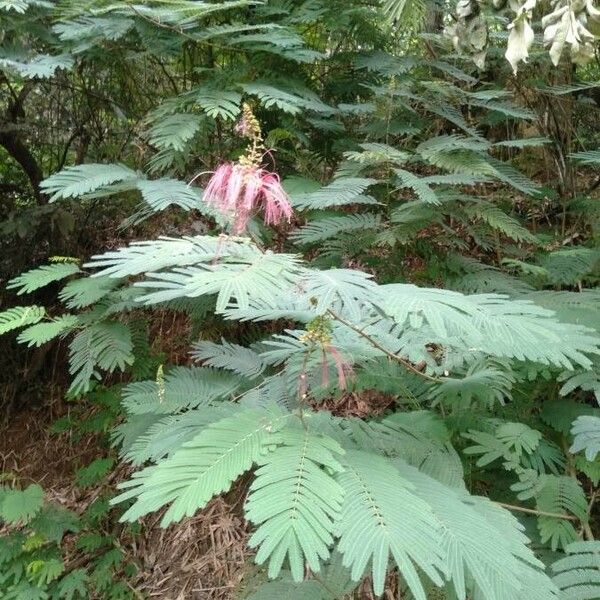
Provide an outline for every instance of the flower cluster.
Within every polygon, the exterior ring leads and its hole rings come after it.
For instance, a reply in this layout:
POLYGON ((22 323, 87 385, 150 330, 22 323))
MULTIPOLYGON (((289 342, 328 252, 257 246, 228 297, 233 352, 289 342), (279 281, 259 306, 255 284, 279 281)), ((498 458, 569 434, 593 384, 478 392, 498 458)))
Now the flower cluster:
POLYGON ((233 220, 233 234, 239 234, 245 231, 249 219, 258 209, 263 208, 264 222, 269 225, 277 224, 283 220, 290 221, 292 214, 292 208, 286 193, 281 185, 279 176, 264 169, 261 165, 264 148, 260 124, 247 104, 244 104, 242 116, 235 129, 238 133, 252 140, 246 152, 236 163, 224 163, 215 170, 204 192, 203 200, 233 220))

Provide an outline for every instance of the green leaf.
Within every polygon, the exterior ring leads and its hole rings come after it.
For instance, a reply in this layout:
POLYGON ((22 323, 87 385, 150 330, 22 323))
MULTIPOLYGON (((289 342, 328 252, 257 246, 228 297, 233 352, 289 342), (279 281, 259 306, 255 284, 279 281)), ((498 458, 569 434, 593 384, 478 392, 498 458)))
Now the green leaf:
POLYGON ((249 348, 221 340, 221 344, 209 341, 201 341, 194 344, 191 354, 192 358, 197 361, 201 361, 203 365, 230 370, 240 374, 250 379, 256 378, 265 370, 266 366, 260 355, 256 352, 249 348))
POLYGON ((157 179, 155 180, 141 180, 137 183, 137 187, 140 191, 144 200, 154 212, 162 211, 166 209, 171 205, 175 205, 186 210, 202 209, 201 197, 198 192, 198 188, 192 187, 181 181, 173 179, 157 179))
POLYGON ((300 582, 304 577, 306 563, 314 573, 320 571, 320 561, 329 558, 329 548, 333 542, 334 523, 339 515, 344 491, 330 474, 343 471, 335 455, 343 454, 343 449, 331 438, 313 434, 303 429, 286 428, 281 432, 282 445, 258 461, 260 466, 256 473, 256 478, 251 486, 245 509, 246 517, 258 527, 249 542, 250 546, 258 549, 255 560, 259 564, 269 562, 268 577, 277 578, 287 555, 294 580, 300 582))
POLYGON ((2 490, 0 509, 0 517, 9 524, 28 523, 41 509, 43 505, 43 490, 38 484, 31 484, 25 490, 9 489, 2 490))
POLYGON ((54 202, 58 200, 80 197, 106 188, 112 184, 137 180, 138 176, 136 172, 121 164, 97 164, 91 163, 68 167, 44 180, 41 185, 41 189, 47 194, 51 195, 50 201, 54 202))
POLYGON ((308 581, 296 582, 288 576, 280 579, 263 584, 256 590, 247 596, 245 600, 329 600, 329 596, 325 590, 323 585, 316 581, 308 581))
POLYGON ((586 416, 593 416, 600 417, 600 409, 595 407, 570 400, 565 400, 564 399, 547 401, 543 403, 540 416, 545 423, 556 431, 568 436, 574 421, 579 417, 586 416))
POLYGON ((23 77, 30 79, 36 78, 41 79, 50 78, 54 76, 59 69, 70 69, 74 63, 74 57, 68 54, 55 55, 39 54, 27 62, 23 62, 9 59, 0 59, 0 62, 23 77))
POLYGON ((304 111, 312 111, 327 115, 333 114, 335 110, 321 101, 314 93, 307 89, 300 88, 299 86, 288 85, 285 90, 265 81, 252 82, 241 86, 246 93, 257 96, 264 107, 267 108, 277 107, 283 111, 292 114, 298 114, 304 111))
POLYGON ((401 188, 408 188, 412 189, 421 201, 428 204, 439 205, 441 201, 440 200, 433 189, 421 178, 403 169, 395 169, 396 174, 401 188))
POLYGON ((122 323, 109 321, 94 324, 79 332, 73 339, 69 347, 69 371, 73 378, 69 391, 75 395, 89 390, 91 380, 101 378, 97 368, 112 372, 117 369, 122 371, 134 362, 132 338, 130 329, 122 323))
POLYGON ((170 504, 161 521, 163 526, 179 521, 185 516, 191 516, 205 505, 214 495, 228 490, 234 480, 249 469, 279 441, 278 431, 291 416, 250 409, 210 425, 190 441, 165 460, 136 474, 133 479, 120 487, 129 489, 113 500, 113 504, 135 498, 135 503, 124 513, 122 520, 132 521, 165 505, 170 504))
POLYGON ((570 600, 596 600, 600 595, 600 541, 579 541, 568 545, 565 549, 567 556, 556 561, 552 564, 551 568, 555 575, 552 580, 562 591, 561 599, 570 600))
POLYGON ((26 343, 30 347, 34 346, 39 347, 57 337, 70 332, 77 324, 79 320, 77 316, 73 315, 63 315, 50 322, 38 323, 23 330, 16 340, 20 343, 26 343))
MULTIPOLYGON (((369 196, 364 195, 364 192, 371 186, 377 183, 377 180, 369 178, 347 177, 339 177, 327 185, 319 189, 306 192, 290 193, 291 203, 298 210, 320 209, 350 205, 351 204, 371 204, 376 202, 369 196)), ((313 187, 312 183, 308 181, 308 187, 313 187)))
POLYGON ((7 289, 18 289, 17 294, 19 295, 32 292, 51 283, 65 278, 80 272, 78 265, 74 263, 66 262, 68 263, 56 263, 42 266, 22 274, 8 282, 7 289))
POLYGON ((600 150, 596 150, 592 151, 578 152, 570 154, 570 158, 571 158, 583 164, 600 164, 600 150))
POLYGON ((193 94, 196 102, 205 112, 210 118, 221 118, 227 120, 235 119, 240 114, 240 105, 242 98, 241 94, 235 91, 219 89, 215 87, 207 85, 194 89, 193 94))
MULTIPOLYGON (((561 515, 570 514, 575 516, 582 522, 586 523, 589 519, 587 508, 588 508, 586 497, 577 479, 569 476, 561 476, 545 475, 541 477, 542 486, 536 497, 537 509, 544 512, 561 515)), ((553 550, 560 546, 565 547, 579 537, 571 521, 565 519, 545 516, 539 516, 538 523, 542 542, 549 542, 553 550)))
POLYGON ((255 298, 259 289, 261 301, 265 303, 274 302, 277 295, 282 289, 286 289, 300 270, 295 255, 279 254, 268 251, 250 257, 238 256, 221 264, 182 268, 175 272, 150 274, 151 279, 144 282, 144 288, 163 290, 146 294, 140 300, 150 304, 185 297, 196 297, 217 294, 216 311, 221 312, 233 304, 240 309, 248 308, 251 299, 255 298))
POLYGON ((148 132, 150 142, 159 148, 164 149, 168 149, 181 152, 185 150, 189 141, 193 138, 200 129, 204 119, 201 115, 185 113, 167 115, 155 123, 148 132))
POLYGON ((396 465, 401 476, 415 486, 413 492, 430 506, 441 528, 439 547, 447 577, 451 581, 458 598, 472 597, 487 600, 542 600, 555 598, 555 588, 544 573, 544 566, 527 546, 530 542, 524 534, 522 525, 507 511, 485 498, 470 495, 464 490, 449 488, 402 462, 397 460, 396 465))
POLYGON ((380 215, 371 213, 360 213, 350 215, 327 217, 316 219, 303 226, 297 230, 291 233, 290 237, 295 243, 300 245, 311 244, 328 239, 343 233, 351 233, 356 231, 373 230, 379 229, 381 225, 381 219, 380 215))
POLYGON ((573 443, 569 451, 574 453, 585 451, 586 460, 593 461, 600 451, 600 417, 594 416, 580 416, 572 423, 571 433, 574 439, 573 443))
POLYGON ((440 586, 442 582, 438 572, 442 567, 436 519, 428 505, 412 493, 412 485, 403 478, 389 461, 380 456, 355 450, 347 451, 342 461, 344 471, 335 476, 344 491, 344 501, 336 532, 340 538, 338 549, 344 556, 344 566, 351 568, 351 576, 356 582, 363 576, 370 561, 375 595, 382 595, 390 558, 392 558, 410 589, 417 600, 427 600, 417 571, 417 567, 440 586))
POLYGON ((79 468, 75 473, 75 481, 77 486, 84 488, 96 485, 101 482, 104 477, 111 471, 115 463, 114 458, 98 458, 85 467, 79 468))
POLYGON ((47 592, 42 588, 23 579, 14 587, 3 596, 3 600, 47 600, 49 597, 47 592))
POLYGON ((174 413, 187 409, 209 405, 216 400, 225 399, 232 396, 238 389, 243 380, 234 374, 206 367, 187 368, 183 367, 176 367, 167 373, 161 383, 154 380, 131 383, 123 389, 123 405, 129 414, 138 415, 151 413, 160 415, 174 413))
POLYGON ((77 598, 85 599, 88 594, 87 586, 88 576, 86 569, 79 568, 72 571, 60 579, 57 585, 57 597, 61 600, 74 600, 77 598))
POLYGON ((0 335, 12 330, 37 323, 45 316, 45 308, 33 305, 24 307, 22 306, 14 307, 0 313, 0 335))
POLYGON ((77 532, 79 529, 79 522, 77 514, 59 505, 50 504, 37 513, 29 525, 34 532, 53 542, 60 543, 65 532, 77 532))
POLYGON ((26 569, 28 577, 31 581, 35 582, 38 587, 42 588, 58 578, 63 572, 65 567, 62 560, 55 558, 51 558, 47 560, 35 560, 28 564, 26 569))
POLYGON ((107 296, 113 289, 119 285, 119 280, 107 277, 85 277, 87 278, 76 279, 66 284, 59 294, 60 300, 65 303, 68 308, 73 309, 78 309, 87 307, 97 302, 107 296))

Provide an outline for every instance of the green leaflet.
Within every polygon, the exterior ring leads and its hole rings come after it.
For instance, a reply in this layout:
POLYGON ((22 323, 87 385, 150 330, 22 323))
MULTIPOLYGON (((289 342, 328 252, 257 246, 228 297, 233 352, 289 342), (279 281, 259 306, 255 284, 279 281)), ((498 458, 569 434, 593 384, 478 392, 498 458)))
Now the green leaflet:
POLYGON ((265 410, 250 409, 231 417, 225 418, 209 426, 167 459, 136 474, 132 480, 121 486, 127 490, 114 499, 114 503, 135 498, 135 503, 122 515, 122 520, 132 521, 165 505, 170 505, 162 519, 162 526, 179 521, 185 516, 190 516, 205 505, 214 495, 228 490, 234 480, 250 468, 280 440, 278 433, 290 414, 272 413, 265 410))
POLYGON ((287 428, 282 431, 282 444, 259 461, 260 467, 256 472, 256 478, 251 487, 245 509, 246 517, 258 527, 250 540, 250 546, 259 548, 255 559, 257 563, 269 562, 268 572, 270 577, 275 577, 279 574, 283 561, 288 558, 294 580, 299 582, 304 578, 305 562, 314 573, 320 571, 320 561, 329 558, 329 549, 333 542, 334 524, 340 512, 344 491, 331 475, 344 469, 336 459, 344 451, 333 439, 300 428, 294 429, 287 428))
POLYGON ((417 566, 440 586, 441 580, 438 572, 443 570, 439 548, 437 526, 434 515, 426 502, 419 501, 412 491, 412 486, 385 459, 359 451, 348 451, 342 462, 344 469, 336 478, 344 491, 344 502, 337 528, 340 539, 338 548, 344 557, 344 565, 351 568, 352 578, 356 581, 363 576, 370 561, 375 594, 383 593, 389 559, 393 560, 417 600, 427 600, 417 570, 417 566))

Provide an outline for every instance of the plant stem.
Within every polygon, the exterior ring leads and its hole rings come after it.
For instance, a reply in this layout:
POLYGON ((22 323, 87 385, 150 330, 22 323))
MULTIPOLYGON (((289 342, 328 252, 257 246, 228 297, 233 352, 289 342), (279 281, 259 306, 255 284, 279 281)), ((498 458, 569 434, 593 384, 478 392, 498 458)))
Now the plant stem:
POLYGON ((563 514, 554 513, 532 509, 515 505, 499 502, 494 503, 505 508, 512 511, 521 512, 535 515, 540 516, 544 516, 569 520, 574 521, 578 521, 577 517, 569 515, 563 514))
POLYGON ((437 382, 441 381, 441 378, 434 377, 422 372, 419 370, 407 360, 399 356, 388 350, 373 338, 356 326, 343 318, 330 309, 326 312, 335 320, 346 326, 365 339, 372 345, 390 358, 394 360, 410 371, 430 381, 437 382))

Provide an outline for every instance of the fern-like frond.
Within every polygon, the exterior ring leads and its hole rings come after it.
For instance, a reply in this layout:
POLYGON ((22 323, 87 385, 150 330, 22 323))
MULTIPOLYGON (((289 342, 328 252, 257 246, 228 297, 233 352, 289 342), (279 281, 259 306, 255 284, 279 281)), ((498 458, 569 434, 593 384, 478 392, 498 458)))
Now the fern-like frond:
POLYGON ((361 317, 364 305, 376 302, 378 290, 370 275, 362 272, 350 269, 330 269, 321 271, 310 271, 305 279, 299 281, 297 287, 301 294, 306 296, 309 304, 313 305, 318 314, 324 314, 330 309, 346 315, 351 319, 357 320, 361 317))
POLYGON ((94 276, 126 277, 159 270, 170 267, 189 265, 199 263, 209 263, 219 259, 225 259, 231 256, 239 256, 251 258, 261 253, 247 238, 236 238, 224 240, 213 236, 192 236, 179 238, 162 238, 158 240, 145 242, 135 242, 124 248, 99 255, 92 256, 91 261, 83 266, 95 268, 103 267, 102 271, 98 272, 94 276))
POLYGON ((600 451, 600 417, 596 416, 579 416, 573 423, 571 431, 574 439, 573 443, 569 452, 576 453, 584 450, 587 461, 593 461, 600 451))
POLYGON ((595 370, 576 372, 565 372, 559 377, 559 381, 564 382, 559 392, 562 397, 566 396, 577 389, 588 392, 593 392, 598 403, 600 404, 600 374, 597 367, 595 370))
POLYGON ((240 111, 240 105, 242 97, 237 91, 219 89, 213 86, 202 86, 193 90, 194 100, 205 112, 210 118, 221 118, 227 120, 235 119, 238 115, 240 111))
POLYGON ((334 523, 339 516, 344 491, 331 475, 343 470, 336 457, 344 451, 333 439, 299 428, 285 428, 282 432, 282 444, 258 461, 260 466, 256 473, 256 478, 251 486, 245 509, 246 518, 258 526, 249 543, 251 547, 258 548, 255 560, 259 565, 268 561, 268 573, 270 577, 277 577, 287 556, 294 581, 300 582, 304 577, 306 563, 314 573, 321 570, 321 561, 329 558, 329 548, 333 542, 334 523))
POLYGON ((377 180, 369 178, 349 177, 339 177, 327 185, 315 191, 290 195, 293 207, 299 210, 317 209, 321 209, 352 204, 372 204, 376 202, 373 198, 363 194, 369 187, 377 183, 377 180))
POLYGON ((538 586, 536 598, 556 599, 555 588, 543 572, 543 566, 527 546, 529 542, 519 522, 507 511, 493 504, 487 499, 470 495, 463 490, 451 489, 403 462, 397 461, 396 466, 401 476, 415 486, 413 492, 430 506, 441 528, 441 538, 438 550, 441 554, 444 567, 459 598, 467 598, 467 591, 474 593, 473 597, 488 600, 526 600, 532 596, 527 595, 526 585, 533 579, 538 586))
POLYGON ((600 541, 578 541, 568 545, 565 549, 567 556, 556 561, 550 566, 554 573, 553 582, 562 591, 561 600, 595 600, 600 597, 600 541))
POLYGON ((23 330, 16 340, 20 343, 25 343, 30 347, 34 346, 39 347, 55 338, 59 336, 63 336, 72 331, 77 324, 79 319, 74 315, 63 315, 49 322, 38 323, 23 330))
POLYGON ((137 186, 141 193, 144 200, 152 210, 156 212, 164 210, 171 205, 175 205, 186 210, 200 209, 203 207, 200 196, 198 194, 197 189, 189 186, 183 182, 173 179, 159 179, 155 180, 142 180, 138 181, 137 186))
POLYGON ((161 149, 168 149, 181 152, 185 150, 189 141, 193 138, 200 129, 203 121, 203 116, 189 113, 180 113, 166 116, 160 120, 155 122, 148 132, 149 139, 151 143, 161 149))
POLYGON ((487 160, 493 169, 496 177, 501 181, 528 195, 536 196, 540 191, 539 187, 534 182, 521 172, 516 169, 509 164, 488 155, 487 160))
POLYGON ((390 559, 394 562, 416 599, 427 600, 417 570, 417 566, 440 586, 441 582, 438 570, 442 570, 438 525, 428 504, 415 496, 409 483, 403 478, 389 461, 383 457, 356 450, 348 450, 341 462, 345 470, 336 476, 344 492, 344 500, 337 529, 340 540, 338 549, 344 556, 344 565, 351 568, 351 576, 355 580, 362 578, 370 562, 374 592, 378 595, 382 594, 390 559))
POLYGON ((445 485, 453 488, 464 489, 464 474, 460 457, 449 442, 450 435, 442 420, 434 412, 415 410, 417 411, 395 413, 378 422, 365 424, 361 421, 351 421, 350 426, 353 437, 362 448, 372 448, 394 458, 401 458, 421 471, 445 485))
POLYGON ((32 484, 23 490, 3 487, 5 486, 0 487, 0 519, 4 522, 12 525, 29 523, 40 511, 43 505, 43 490, 38 484, 32 484))
POLYGON ((89 390, 91 379, 100 379, 99 368, 110 373, 117 369, 122 371, 134 362, 133 347, 130 329, 122 323, 106 321, 94 324, 79 332, 73 339, 69 347, 69 371, 73 378, 69 391, 74 394, 79 394, 89 390))
POLYGON ((168 414, 205 405, 209 405, 214 401, 220 399, 226 399, 232 396, 241 384, 241 379, 234 374, 206 367, 189 368, 185 367, 175 367, 164 376, 164 380, 154 380, 134 382, 126 386, 123 391, 123 406, 129 414, 136 415, 149 413, 158 414, 168 414))
POLYGON ((363 151, 349 151, 344 153, 344 157, 349 161, 355 162, 365 166, 372 166, 386 163, 397 164, 402 164, 406 162, 410 155, 403 151, 386 144, 370 142, 358 144, 363 151))
POLYGON ((195 297, 217 294, 216 311, 221 312, 233 304, 240 309, 248 308, 251 299, 258 297, 266 304, 275 304, 278 293, 289 286, 298 274, 300 270, 297 257, 293 255, 267 251, 248 258, 242 256, 236 257, 217 265, 206 264, 202 267, 190 267, 177 269, 168 273, 149 274, 150 279, 143 282, 143 287, 161 290, 147 294, 140 299, 147 304, 162 302, 182 297, 195 297))
POLYGON ((57 263, 42 266, 22 274, 8 282, 7 289, 16 289, 18 295, 29 293, 46 286, 53 282, 61 280, 80 272, 78 265, 71 262, 57 263))
POLYGON ((257 409, 248 409, 232 417, 228 417, 210 425, 168 458, 155 466, 148 467, 120 486, 128 489, 114 499, 113 504, 134 498, 135 502, 122 516, 122 521, 133 521, 166 505, 170 505, 161 521, 163 526, 179 521, 185 516, 191 516, 205 505, 216 494, 227 491, 235 479, 247 471, 280 441, 279 430, 289 418, 290 414, 272 413, 257 409))
POLYGON ((285 90, 278 87, 273 83, 265 81, 252 82, 241 86, 246 93, 257 96, 262 104, 266 108, 276 107, 285 112, 292 114, 298 114, 304 111, 312 111, 327 115, 333 114, 335 110, 320 100, 314 93, 307 89, 288 83, 285 90))
POLYGON ((44 180, 41 184, 41 188, 44 193, 49 194, 51 202, 64 199, 81 197, 116 183, 129 182, 132 188, 139 176, 136 172, 121 164, 97 164, 92 163, 68 167, 44 180))
POLYGON ((329 596, 326 586, 317 581, 313 580, 309 580, 298 582, 294 581, 289 573, 282 573, 276 581, 270 581, 263 584, 247 596, 245 600, 331 600, 335 600, 329 596))
POLYGON ((466 438, 474 441, 477 445, 466 448, 464 454, 481 455, 477 462, 477 466, 485 466, 500 458, 508 460, 513 456, 520 458, 524 455, 532 454, 538 447, 542 437, 540 432, 531 428, 523 423, 506 422, 498 426, 492 434, 484 431, 470 431, 462 435, 466 438))
POLYGON ((600 250, 594 248, 577 247, 558 250, 549 253, 542 257, 540 264, 547 272, 551 283, 558 284, 574 285, 581 281, 585 276, 590 274, 600 263, 600 250))
POLYGON ((535 235, 518 222, 515 218, 510 216, 497 206, 491 203, 483 201, 479 201, 465 206, 465 211, 470 217, 482 220, 494 229, 498 230, 506 236, 516 241, 537 244, 538 240, 535 235))
POLYGON ((526 301, 508 300, 499 295, 485 294, 467 296, 446 290, 421 288, 403 284, 390 284, 379 287, 383 298, 381 306, 398 324, 419 330, 427 322, 435 335, 449 343, 452 336, 458 336, 466 347, 476 349, 492 356, 504 357, 556 365, 572 369, 572 364, 578 364, 585 368, 591 368, 592 362, 584 353, 597 354, 599 340, 590 330, 577 326, 560 323, 552 318, 552 313, 526 301))
POLYGON ((505 140, 498 142, 496 142, 492 145, 495 147, 503 147, 516 148, 520 149, 530 147, 536 147, 551 143, 551 139, 544 137, 530 137, 528 138, 505 140))
POLYGON ((50 55, 48 54, 40 54, 35 56, 26 62, 5 58, 0 58, 0 63, 5 67, 28 79, 44 79, 53 77, 58 70, 70 70, 74 63, 74 57, 69 54, 50 55))
POLYGON ((207 426, 237 413, 243 408, 238 405, 231 403, 223 403, 213 406, 204 406, 178 414, 166 416, 153 413, 146 413, 138 415, 129 415, 127 421, 116 428, 113 437, 115 443, 121 444, 121 455, 138 467, 148 461, 156 462, 173 453, 195 437, 207 426))
POLYGON ((576 161, 586 165, 591 164, 600 164, 600 150, 596 150, 592 151, 588 151, 572 153, 569 157, 576 161))
MULTIPOLYGON (((567 476, 541 475, 541 488, 536 497, 537 509, 543 512, 560 515, 569 514, 576 516, 583 523, 587 523, 589 519, 587 500, 579 482, 575 477, 567 476)), ((564 548, 570 543, 577 539, 577 533, 570 520, 547 516, 539 516, 538 521, 542 542, 549 542, 553 550, 560 546, 564 548)))
POLYGON ((408 188, 412 189, 421 201, 425 203, 436 205, 440 205, 440 200, 434 191, 427 182, 411 173, 402 169, 396 169, 395 171, 401 188, 408 188))
POLYGON ((193 345, 191 355, 194 360, 200 361, 207 366, 229 370, 240 374, 250 379, 255 378, 262 374, 266 366, 260 355, 252 349, 222 340, 218 343, 202 340, 193 345))
POLYGON ((86 277, 71 281, 65 285, 59 294, 60 300, 65 303, 68 308, 75 309, 85 308, 97 302, 105 297, 119 285, 119 280, 106 277, 86 277))
POLYGON ((511 398, 512 387, 515 380, 511 373, 492 365, 474 363, 463 377, 457 378, 444 378, 441 384, 433 390, 432 397, 437 401, 452 406, 470 406, 474 400, 480 402, 485 406, 492 408, 496 403, 503 404, 506 400, 511 398))
POLYGON ((600 327, 598 323, 597 315, 600 310, 600 290, 596 289, 590 289, 578 292, 560 291, 539 291, 529 293, 524 297, 543 307, 553 311, 561 321, 572 323, 595 329, 600 332, 600 327))
POLYGON ((105 17, 93 17, 83 16, 78 18, 66 20, 62 20, 53 25, 52 29, 62 41, 69 42, 79 42, 84 47, 88 42, 100 39, 105 39, 113 41, 119 40, 134 26, 134 22, 129 19, 113 15, 107 18, 105 17))
POLYGON ((340 234, 371 229, 376 231, 380 226, 381 222, 381 218, 379 214, 369 213, 358 213, 348 215, 327 217, 316 219, 301 227, 290 235, 291 239, 297 244, 303 245, 319 242, 336 236, 340 234))
POLYGON ((579 417, 584 416, 595 416, 600 417, 600 409, 584 403, 576 402, 572 400, 558 399, 560 400, 552 400, 544 402, 542 406, 540 415, 543 422, 550 427, 566 436, 569 435, 573 421, 579 417))
POLYGON ((43 307, 32 305, 34 306, 19 306, 8 309, 0 313, 0 335, 12 330, 38 323, 45 315, 45 310, 43 307))

